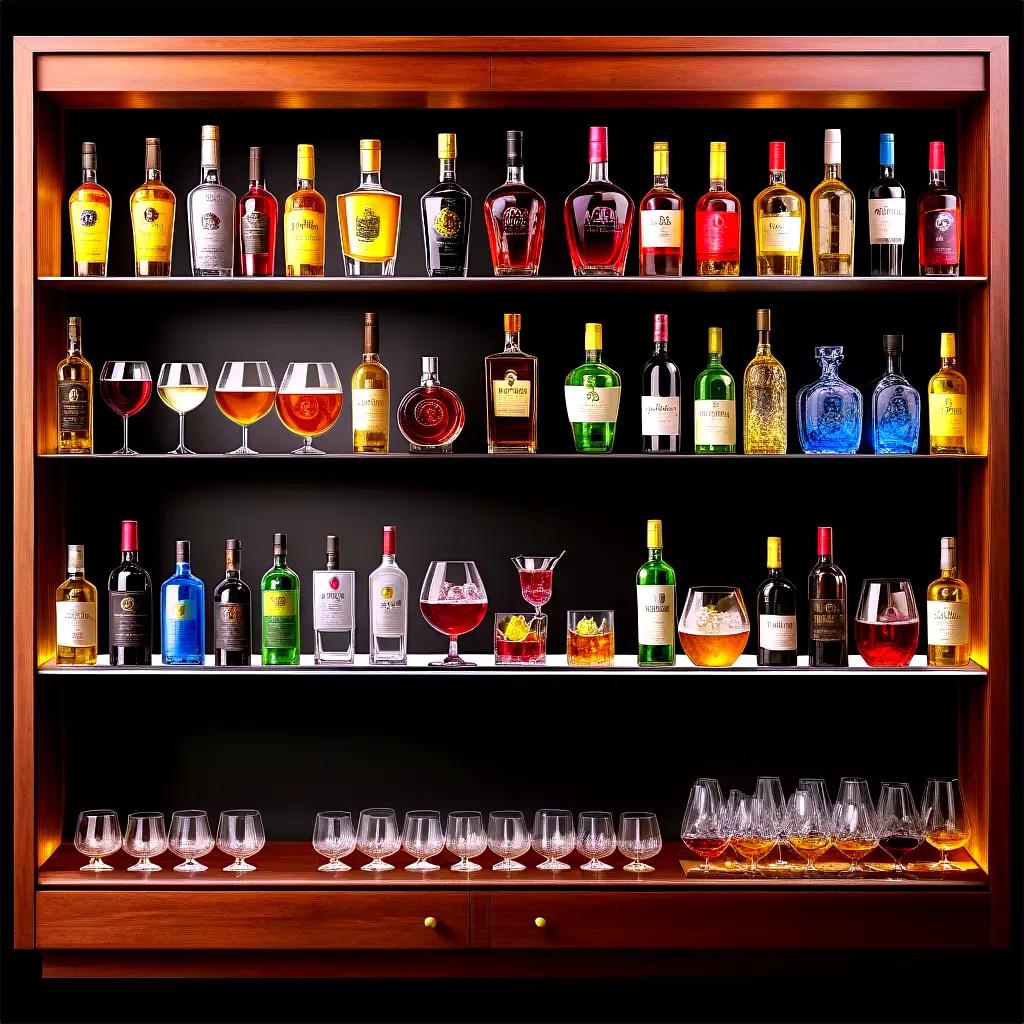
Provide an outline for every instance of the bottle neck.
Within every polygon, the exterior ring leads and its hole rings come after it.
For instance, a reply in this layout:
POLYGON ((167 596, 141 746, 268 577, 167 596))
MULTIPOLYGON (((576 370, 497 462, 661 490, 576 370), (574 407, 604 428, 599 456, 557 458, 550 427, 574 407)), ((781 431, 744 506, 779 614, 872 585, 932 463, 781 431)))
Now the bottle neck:
POLYGON ((146 181, 161 181, 161 169, 158 167, 147 167, 146 172, 146 181))
POLYGON ((711 178, 710 181, 709 191, 716 192, 722 192, 726 191, 726 179, 724 178, 711 178))
POLYGON ((191 575, 190 566, 190 562, 176 562, 176 575, 191 575))
POLYGON ((957 575, 957 568, 955 563, 948 567, 944 567, 940 569, 940 579, 954 579, 957 575))
POLYGON ((250 190, 265 190, 265 178, 251 178, 249 184, 250 190))
POLYGON ((380 361, 378 352, 374 350, 369 351, 364 351, 363 356, 363 363, 379 363, 380 361))
POLYGON ((84 567, 74 567, 68 566, 67 571, 67 578, 70 580, 84 580, 84 567))
POLYGON ((381 189, 380 174, 380 169, 372 171, 361 171, 360 188, 368 188, 381 189))
POLYGON ((520 352, 520 337, 519 332, 505 332, 505 341, 504 352, 520 352))
POLYGON ((717 352, 708 352, 708 367, 721 365, 721 354, 717 352))
POLYGON ((929 185, 931 186, 946 187, 946 173, 944 168, 929 169, 929 185))
POLYGON ((779 169, 770 169, 769 178, 769 185, 781 184, 785 184, 786 180, 785 175, 785 168, 779 169))
POLYGON ((214 164, 202 165, 202 182, 208 184, 219 184, 220 175, 219 174, 219 166, 214 164))
POLYGON ((507 169, 507 176, 506 183, 524 183, 524 169, 522 165, 510 165, 507 169))
POLYGON ((654 174, 653 184, 655 188, 668 189, 669 186, 668 181, 668 174, 654 174))
POLYGON ((81 355, 81 343, 79 339, 75 338, 69 338, 67 345, 67 355, 70 357, 81 355))
POLYGON ((382 565, 396 565, 396 555, 393 553, 384 553, 382 556, 382 565))
POLYGON ((880 164, 879 173, 880 180, 893 180, 895 176, 894 173, 894 165, 888 164, 880 164))
POLYGON ((93 168, 82 168, 82 183, 96 183, 96 170, 93 168))
POLYGON ((456 182, 456 177, 455 158, 444 158, 439 160, 439 178, 440 182, 456 182))
POLYGON ((822 368, 822 378, 833 378, 837 376, 838 370, 838 365, 834 360, 823 359, 819 361, 822 368))
POLYGON ((134 564, 138 564, 139 560, 137 550, 127 550, 122 552, 122 563, 134 564))
POLYGON ((819 551, 818 560, 818 565, 831 564, 833 559, 833 553, 831 549, 823 551, 819 551))
POLYGON ((228 579, 240 579, 240 573, 238 569, 232 565, 227 565, 225 573, 225 577, 228 579))
POLYGON ((440 385, 439 378, 436 372, 432 371, 424 371, 421 376, 421 387, 435 387, 440 385))
POLYGON ((901 374, 901 355, 890 353, 888 356, 888 374, 901 374))
POLYGON ((758 330, 757 349, 757 355, 771 355, 770 340, 770 332, 766 330, 758 330))
POLYGON ((782 576, 782 566, 768 566, 768 574, 770 578, 777 578, 782 576))
POLYGON ((659 562, 663 560, 663 548, 659 547, 648 547, 648 561, 653 562, 659 562))
POLYGON ((841 180, 841 163, 826 163, 824 166, 824 175, 826 179, 830 179, 841 180))
POLYGON ((315 191, 315 179, 311 178, 298 178, 296 187, 298 191, 315 191))
POLYGON ((656 339, 653 344, 654 344, 653 350, 655 357, 661 356, 663 357, 668 355, 668 344, 667 340, 660 340, 656 339))
POLYGON ((608 160, 597 162, 590 162, 589 167, 589 181, 609 181, 608 160))
POLYGON ((943 356, 941 359, 941 368, 946 369, 956 369, 956 356, 943 356))
POLYGON ((596 363, 600 362, 601 350, 594 348, 586 348, 586 361, 592 363, 596 363))
POLYGON ((327 556, 326 569, 329 571, 339 569, 339 560, 336 554, 330 553, 327 556))
POLYGON ((274 557, 274 568, 280 568, 287 567, 287 557, 286 553, 279 553, 275 552, 274 557))

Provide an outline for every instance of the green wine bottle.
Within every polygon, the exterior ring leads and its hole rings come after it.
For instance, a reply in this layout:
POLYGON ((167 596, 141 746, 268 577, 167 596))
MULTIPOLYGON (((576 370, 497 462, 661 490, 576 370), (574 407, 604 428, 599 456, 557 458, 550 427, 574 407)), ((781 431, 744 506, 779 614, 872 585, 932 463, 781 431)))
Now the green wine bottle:
POLYGON ((600 361, 602 350, 602 324, 588 323, 586 327, 586 361, 567 375, 564 388, 567 413, 572 428, 576 450, 581 453, 607 453, 613 450, 621 390, 621 378, 618 373, 600 361))
POLYGON ((708 327, 708 365, 696 378, 694 389, 694 453, 736 453, 735 380, 722 364, 722 329, 718 327, 708 327))
POLYGON ((663 560, 662 520, 649 520, 647 524, 648 561, 637 571, 638 666, 675 666, 676 612, 675 596, 676 584, 675 570, 663 560))
POLYGON ((264 665, 298 665, 300 661, 300 638, 299 617, 300 579, 287 565, 287 535, 282 533, 274 533, 274 564, 263 577, 261 584, 262 606, 262 661, 264 665))

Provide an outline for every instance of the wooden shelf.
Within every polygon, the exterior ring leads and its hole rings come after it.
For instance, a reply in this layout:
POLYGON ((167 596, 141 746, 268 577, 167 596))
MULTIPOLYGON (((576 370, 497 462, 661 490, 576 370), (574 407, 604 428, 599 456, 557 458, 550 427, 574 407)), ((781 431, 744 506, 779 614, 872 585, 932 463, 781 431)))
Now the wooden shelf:
MULTIPOLYGON (((605 462, 683 460, 701 463, 722 459, 740 459, 743 463, 769 461, 828 462, 836 460, 864 460, 936 465, 953 462, 982 462, 988 457, 984 454, 948 455, 933 455, 926 453, 903 455, 860 453, 856 454, 822 454, 788 453, 784 455, 768 455, 737 453, 733 455, 699 455, 691 453, 609 453, 594 455, 573 452, 521 454, 515 453, 496 455, 482 452, 424 453, 392 452, 381 455, 358 454, 350 452, 327 452, 320 456, 310 456, 311 459, 375 461, 412 458, 419 462, 438 460, 488 460, 496 464, 512 461, 538 462, 556 460, 596 459, 605 462)), ((140 453, 134 457, 108 453, 96 453, 89 455, 70 455, 47 452, 38 454, 37 458, 58 461, 66 465, 86 465, 94 459, 131 459, 133 464, 140 461, 159 460, 178 461, 184 457, 171 453, 140 453)), ((250 456, 237 456, 220 453, 197 453, 187 458, 241 463, 265 460, 292 460, 297 457, 291 452, 260 453, 250 456)))

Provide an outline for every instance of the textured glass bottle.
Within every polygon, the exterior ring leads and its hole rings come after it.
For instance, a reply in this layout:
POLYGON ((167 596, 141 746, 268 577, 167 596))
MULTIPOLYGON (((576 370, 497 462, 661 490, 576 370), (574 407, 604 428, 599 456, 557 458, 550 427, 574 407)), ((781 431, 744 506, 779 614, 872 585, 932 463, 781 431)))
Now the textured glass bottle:
POLYGON ((879 138, 879 177, 868 192, 868 211, 871 276, 901 276, 903 272, 903 262, 906 226, 906 191, 894 176, 894 136, 890 133, 882 133, 879 138))
POLYGON ((783 575, 782 553, 782 539, 778 537, 767 537, 767 560, 768 576, 758 588, 756 601, 758 620, 758 645, 757 664, 763 666, 795 666, 797 662, 798 639, 796 610, 797 596, 796 586, 783 575))
POLYGON ((221 666, 249 666, 251 662, 252 645, 251 632, 251 590, 241 578, 241 541, 229 538, 225 543, 225 577, 215 588, 213 594, 214 634, 214 664, 221 666))
POLYGON ((524 182, 523 151, 523 131, 510 130, 506 134, 506 151, 507 177, 505 183, 489 193, 484 202, 484 217, 491 252, 493 271, 496 276, 535 276, 538 272, 543 244, 546 206, 543 196, 524 182))
POLYGON ((437 137, 437 154, 440 167, 439 182, 421 197, 421 208, 427 276, 467 276, 472 197, 456 180, 457 143, 455 134, 441 132, 437 137))
POLYGON ((929 585, 927 592, 927 659, 929 665, 943 667, 964 667, 970 663, 971 651, 969 588, 958 574, 955 537, 942 537, 940 552, 940 576, 929 585))
POLYGON ((136 276, 169 276, 171 272, 174 221, 176 202, 173 192, 161 181, 161 147, 159 138, 146 138, 146 180, 132 193, 130 207, 133 235, 136 276))
POLYGON ((696 272, 698 276, 737 276, 740 272, 741 233, 741 206, 739 200, 726 189, 726 142, 710 142, 709 190, 697 201, 695 215, 696 272))
POLYGON ((203 125, 201 137, 201 183, 191 190, 187 198, 187 208, 190 242, 191 263, 193 276, 231 277, 234 270, 234 252, 236 195, 220 183, 220 128, 214 125, 203 125))
POLYGON ((190 566, 190 542, 179 539, 176 543, 176 572, 161 585, 161 657, 164 665, 203 665, 205 661, 205 589, 202 580, 192 574, 190 566))
POLYGON ((351 383, 353 430, 353 453, 387 453, 389 449, 390 405, 390 373, 381 362, 379 356, 378 321, 376 313, 368 312, 364 315, 363 358, 352 374, 351 383))
POLYGON ((72 239, 74 276, 106 276, 110 228, 111 197, 108 191, 98 184, 96 177, 96 143, 83 141, 81 154, 82 170, 82 184, 73 190, 69 198, 69 214, 72 239))
POLYGON ((81 317, 69 317, 67 323, 67 355, 58 365, 56 374, 57 394, 57 445, 56 450, 58 454, 89 454, 93 450, 93 380, 91 364, 83 357, 81 340, 82 330, 81 317))
POLYGON ((502 352, 489 355, 484 359, 488 453, 536 453, 537 447, 538 357, 523 352, 520 347, 521 316, 517 313, 505 313, 504 318, 505 345, 502 352))
POLYGON ((639 666, 674 666, 676 658, 676 604, 675 600, 676 572, 663 558, 662 520, 649 520, 647 524, 648 559, 637 572, 638 662, 639 666))
POLYGON ((67 545, 67 577, 56 590, 56 649, 55 660, 57 665, 94 665, 97 660, 97 589, 84 575, 84 545, 67 545))
POLYGON ((337 195, 336 200, 345 276, 390 276, 394 274, 400 230, 402 197, 383 188, 380 179, 381 157, 381 141, 376 139, 362 139, 359 144, 360 154, 360 185, 352 192, 337 195))
POLYGON ((824 178, 811 193, 810 201, 814 271, 815 276, 852 276, 854 271, 855 198, 853 192, 841 181, 841 134, 839 129, 829 129, 825 131, 824 152, 824 178))
POLYGON ((437 356, 422 356, 420 386, 407 393, 399 404, 397 418, 400 431, 409 443, 409 452, 440 453, 451 453, 453 444, 460 434, 465 424, 465 410, 461 399, 452 391, 440 384, 437 356))
POLYGON ((679 453, 681 442, 681 378, 678 365, 668 358, 668 314, 654 314, 654 351, 644 367, 642 373, 641 422, 643 453, 679 453))
POLYGON ((607 453, 613 450, 621 392, 621 376, 601 361, 603 345, 602 324, 588 322, 585 329, 586 361, 567 375, 564 388, 567 413, 572 429, 576 451, 582 453, 607 453))
POLYGON ((274 561, 272 566, 264 575, 261 584, 262 626, 262 665, 298 665, 300 661, 300 581, 298 575, 287 565, 287 535, 282 533, 274 533, 274 561))
POLYGON ((735 380, 722 364, 722 327, 708 327, 708 364, 695 380, 694 389, 694 450, 696 454, 735 453, 736 444, 735 380))
POLYGON ((800 276, 801 268, 805 219, 805 203, 802 197, 786 185, 785 143, 777 141, 769 143, 769 185, 757 195, 753 205, 758 276, 800 276))
POLYGON ((955 333, 945 332, 940 335, 940 369, 931 377, 928 387, 929 413, 929 449, 932 454, 956 454, 963 455, 967 453, 967 380, 957 369, 955 333))
POLYGON ((297 144, 296 189, 283 203, 284 237, 286 276, 324 276, 326 204, 324 198, 315 188, 315 158, 314 147, 309 144, 297 144))
POLYGON ((823 370, 819 380, 800 389, 795 403, 800 444, 805 453, 851 454, 856 452, 860 443, 863 414, 863 401, 860 391, 840 378, 838 368, 843 359, 843 346, 820 346, 815 348, 815 357, 823 370))
POLYGON ((665 276, 676 277, 682 274, 684 246, 684 206, 682 197, 669 187, 669 143, 656 141, 653 145, 653 186, 641 201, 638 208, 639 230, 639 276, 665 276))
POLYGON ((919 392, 912 387, 902 372, 901 361, 903 349, 903 335, 883 335, 883 349, 888 361, 887 371, 875 387, 872 397, 872 434, 873 448, 876 454, 912 454, 917 452, 919 439, 921 402, 919 392))
POLYGON ((758 309, 756 315, 758 338, 755 356, 746 368, 743 381, 744 419, 744 451, 748 454, 785 454, 787 450, 787 381, 784 366, 772 355, 770 341, 771 320, 769 309, 758 309))

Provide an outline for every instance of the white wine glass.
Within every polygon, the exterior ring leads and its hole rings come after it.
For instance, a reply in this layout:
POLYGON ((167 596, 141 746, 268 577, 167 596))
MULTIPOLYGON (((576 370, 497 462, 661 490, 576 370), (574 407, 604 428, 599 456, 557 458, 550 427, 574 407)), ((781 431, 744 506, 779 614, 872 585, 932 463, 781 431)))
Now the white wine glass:
POLYGON ((215 843, 207 814, 204 810, 189 809, 173 812, 168 839, 168 845, 172 852, 183 859, 182 863, 174 866, 174 871, 189 872, 202 872, 208 870, 207 866, 199 862, 198 858, 205 856, 214 849, 215 843))
POLYGON ((439 870, 439 866, 428 859, 444 850, 445 837, 441 827, 440 814, 437 810, 415 810, 407 812, 403 823, 402 846, 405 852, 414 858, 413 863, 406 865, 405 871, 430 872, 439 870))
POLYGON ((217 836, 217 848, 223 853, 235 859, 232 863, 223 868, 224 871, 240 873, 257 870, 255 865, 247 863, 247 859, 258 853, 265 844, 265 832, 260 812, 252 809, 233 809, 220 813, 217 836))
POLYGON ((74 841, 76 851, 89 858, 88 863, 80 867, 80 871, 99 872, 113 871, 113 867, 105 863, 101 858, 111 855, 119 850, 122 844, 122 835, 117 814, 111 809, 89 809, 81 812, 78 817, 74 841))
POLYGON ((489 850, 501 859, 492 866, 492 870, 517 871, 525 870, 526 866, 516 860, 530 849, 530 835, 522 812, 511 810, 491 812, 489 816, 487 837, 489 850))
POLYGON ((620 853, 629 859, 623 870, 636 873, 654 872, 655 868, 651 865, 644 862, 657 856, 662 851, 662 840, 659 823, 655 814, 650 812, 623 812, 620 817, 618 836, 618 848, 620 853))
POLYGON ((616 837, 613 819, 611 812, 601 811, 580 812, 576 836, 576 850, 588 860, 582 865, 581 870, 598 872, 612 870, 613 866, 600 859, 614 853, 616 848, 616 837))
POLYGON ((481 866, 471 859, 478 856, 487 848, 488 841, 481 813, 476 811, 453 811, 448 816, 446 839, 446 848, 460 860, 451 867, 451 871, 472 872, 481 870, 481 866))
POLYGON ((300 448, 293 450, 292 454, 325 454, 324 450, 312 446, 312 439, 328 431, 341 415, 344 397, 341 381, 335 365, 329 362, 293 362, 288 365, 276 396, 276 407, 279 418, 287 429, 305 440, 300 448))
POLYGON ((242 428, 242 446, 226 454, 233 455, 254 455, 258 453, 248 445, 247 435, 248 427, 262 418, 274 407, 276 396, 276 383, 269 364, 264 361, 229 361, 224 363, 215 390, 215 400, 223 415, 242 428))
POLYGON ((152 858, 165 852, 169 846, 164 815, 159 812, 135 812, 129 815, 123 839, 123 847, 126 852, 137 858, 137 862, 129 867, 127 871, 158 871, 163 869, 159 865, 152 863, 152 858))
POLYGON ((342 872, 351 870, 349 865, 343 863, 341 858, 350 855, 356 848, 355 834, 350 813, 346 811, 327 811, 316 814, 312 843, 314 850, 320 855, 328 858, 328 862, 318 867, 319 872, 342 872))
POLYGON ((558 871, 571 868, 562 859, 574 850, 576 845, 576 838, 571 811, 563 809, 539 809, 535 815, 532 842, 533 850, 545 858, 537 867, 541 870, 558 871))
POLYGON ((168 362, 162 365, 159 374, 157 386, 158 395, 167 406, 179 415, 179 444, 167 454, 197 454, 185 446, 185 414, 198 407, 205 400, 208 390, 208 383, 203 365, 198 363, 168 362))
POLYGON ((371 872, 381 872, 394 870, 394 865, 385 862, 384 858, 389 857, 401 848, 401 838, 398 832, 397 821, 395 811, 391 808, 376 807, 365 809, 360 812, 357 829, 356 844, 359 851, 371 859, 369 863, 362 865, 361 870, 371 872))

